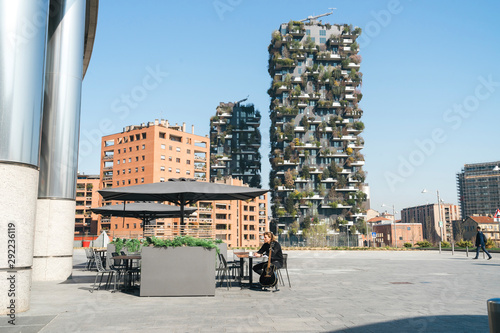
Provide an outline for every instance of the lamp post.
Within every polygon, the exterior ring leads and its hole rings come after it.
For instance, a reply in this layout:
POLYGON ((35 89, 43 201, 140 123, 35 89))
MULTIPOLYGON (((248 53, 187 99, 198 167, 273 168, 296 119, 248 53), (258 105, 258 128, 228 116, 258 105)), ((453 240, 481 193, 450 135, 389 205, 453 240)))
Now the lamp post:
MULTIPOLYGON (((394 204, 392 205, 393 213, 393 217, 394 233, 395 245, 396 249, 398 247, 397 234, 396 235, 397 231, 396 219, 395 215, 396 213, 394 204)), ((388 207, 388 205, 382 204, 381 207, 388 207)))
MULTIPOLYGON (((439 249, 439 253, 441 253, 442 244, 443 240, 443 222, 441 212, 441 200, 439 194, 439 190, 436 190, 437 194, 438 208, 438 217, 439 221, 438 222, 440 229, 440 236, 439 249)), ((421 193, 427 193, 427 189, 423 189, 421 193)))

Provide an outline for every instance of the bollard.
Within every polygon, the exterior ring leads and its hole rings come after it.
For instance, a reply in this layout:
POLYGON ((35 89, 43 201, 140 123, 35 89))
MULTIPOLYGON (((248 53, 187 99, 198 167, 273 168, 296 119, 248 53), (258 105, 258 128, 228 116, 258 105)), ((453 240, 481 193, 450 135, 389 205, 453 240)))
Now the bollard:
POLYGON ((454 255, 454 242, 452 242, 452 255, 454 255))
POLYGON ((468 250, 468 246, 466 246, 466 255, 468 258, 469 251, 468 250))
POLYGON ((489 325, 490 333, 493 333, 500 332, 500 298, 495 298, 487 300, 488 319, 489 323, 489 325))

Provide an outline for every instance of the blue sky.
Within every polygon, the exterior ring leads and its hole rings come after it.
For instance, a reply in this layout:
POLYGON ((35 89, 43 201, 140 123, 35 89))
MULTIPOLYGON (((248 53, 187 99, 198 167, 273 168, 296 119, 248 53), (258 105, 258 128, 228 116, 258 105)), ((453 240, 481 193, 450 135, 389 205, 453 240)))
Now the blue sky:
POLYGON ((276 1, 223 0, 209 1, 123 1, 100 1, 97 31, 91 62, 83 83, 81 121, 79 171, 88 174, 99 174, 100 136, 120 132, 123 127, 162 118, 172 123, 186 123, 189 130, 193 124, 197 135, 207 135, 209 130, 209 120, 219 102, 237 101, 249 95, 249 99, 263 115, 261 126, 264 187, 268 187, 269 119, 269 97, 267 93, 271 80, 267 71, 268 47, 272 33, 282 23, 328 12, 330 7, 336 8, 332 15, 322 18, 323 23, 353 24, 364 29, 359 39, 363 79, 361 107, 364 111, 365 169, 370 187, 372 208, 381 211, 387 209, 381 204, 394 205, 396 210, 435 201, 437 189, 446 203, 457 203, 456 174, 465 164, 500 160, 498 152, 499 137, 497 128, 500 123, 500 70, 499 3, 493 0, 477 2, 450 0, 430 1, 426 0, 276 1), (420 194, 423 188, 428 190, 428 194, 420 194))

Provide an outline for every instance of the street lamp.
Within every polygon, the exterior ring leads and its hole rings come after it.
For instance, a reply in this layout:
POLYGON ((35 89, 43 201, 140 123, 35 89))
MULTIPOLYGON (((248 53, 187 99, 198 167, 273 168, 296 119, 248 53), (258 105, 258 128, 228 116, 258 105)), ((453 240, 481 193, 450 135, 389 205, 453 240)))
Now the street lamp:
MULTIPOLYGON (((438 208, 438 215, 440 231, 440 236, 439 249, 440 254, 441 252, 441 248, 443 240, 443 223, 441 213, 441 201, 438 190, 436 190, 437 194, 438 208)), ((427 191, 428 190, 424 189, 420 192, 423 193, 427 193, 427 191)))
MULTIPOLYGON (((398 247, 397 243, 397 231, 396 218, 396 214, 395 207, 396 206, 392 205, 393 212, 393 216, 394 232, 395 244, 396 248, 398 247)), ((382 204, 381 207, 388 207, 389 205, 382 204)))

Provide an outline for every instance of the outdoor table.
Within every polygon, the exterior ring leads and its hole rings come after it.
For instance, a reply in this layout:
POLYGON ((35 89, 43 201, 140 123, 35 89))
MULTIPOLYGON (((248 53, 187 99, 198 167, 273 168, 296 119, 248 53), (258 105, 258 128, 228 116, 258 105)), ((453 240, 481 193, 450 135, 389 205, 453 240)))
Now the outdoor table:
POLYGON ((235 252, 234 255, 236 255, 240 260, 240 278, 243 279, 244 277, 244 260, 248 258, 249 266, 249 277, 248 275, 250 289, 253 285, 253 258, 263 258, 261 257, 256 257, 252 255, 251 257, 248 252, 235 252))
POLYGON ((114 260, 124 260, 125 262, 125 271, 128 272, 129 278, 126 284, 127 284, 127 288, 125 289, 130 289, 131 285, 131 277, 130 279, 131 272, 129 271, 132 266, 132 261, 135 260, 139 260, 142 258, 141 255, 118 255, 120 256, 115 256, 111 258, 114 260))

